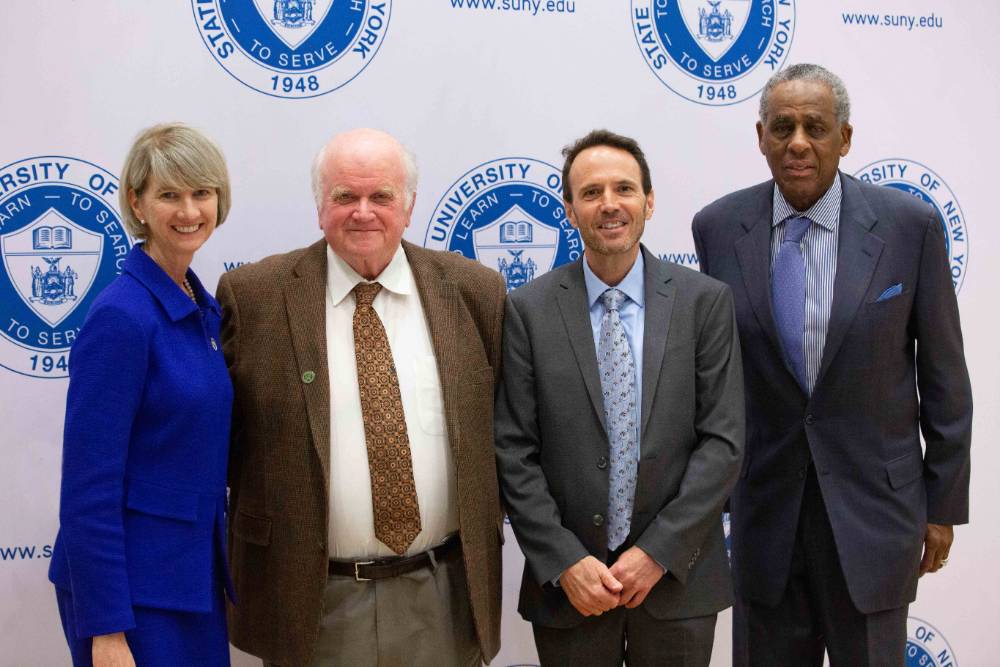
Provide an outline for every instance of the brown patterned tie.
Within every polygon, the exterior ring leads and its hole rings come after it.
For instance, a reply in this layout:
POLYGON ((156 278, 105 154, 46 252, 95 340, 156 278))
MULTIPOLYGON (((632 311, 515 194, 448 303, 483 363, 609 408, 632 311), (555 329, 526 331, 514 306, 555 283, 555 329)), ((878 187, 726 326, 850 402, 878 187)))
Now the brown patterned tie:
POLYGON ((386 333, 381 320, 371 304, 382 286, 376 283, 358 283, 354 289, 356 304, 353 320, 356 364, 371 481, 375 536, 397 554, 403 554, 422 529, 415 487, 411 454, 397 375, 386 333))

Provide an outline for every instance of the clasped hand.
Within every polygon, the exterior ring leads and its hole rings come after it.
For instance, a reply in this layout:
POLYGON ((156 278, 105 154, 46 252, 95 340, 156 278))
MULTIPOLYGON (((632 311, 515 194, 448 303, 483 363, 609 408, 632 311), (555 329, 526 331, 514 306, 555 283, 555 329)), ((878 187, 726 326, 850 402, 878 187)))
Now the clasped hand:
POLYGON ((610 568, 592 556, 585 557, 567 569, 560 577, 560 583, 572 605, 584 616, 597 616, 618 606, 634 608, 642 604, 651 589, 663 575, 663 568, 639 548, 633 546, 624 552, 610 568))

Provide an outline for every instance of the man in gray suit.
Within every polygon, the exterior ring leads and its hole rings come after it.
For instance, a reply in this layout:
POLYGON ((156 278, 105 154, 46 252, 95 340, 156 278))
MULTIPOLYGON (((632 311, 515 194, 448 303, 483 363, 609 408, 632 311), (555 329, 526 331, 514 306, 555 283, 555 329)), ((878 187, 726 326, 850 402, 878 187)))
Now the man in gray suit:
POLYGON ((731 605, 732 592, 720 513, 741 465, 745 421, 742 372, 730 290, 722 283, 658 259, 638 244, 655 205, 648 165, 635 140, 598 129, 564 149, 563 188, 567 217, 584 239, 584 258, 538 278, 507 296, 501 383, 496 406, 496 442, 502 490, 512 525, 526 559, 520 594, 519 613, 532 623, 542 665, 620 666, 625 659, 631 665, 709 665, 717 612, 731 605))
POLYGON ((728 283, 733 290, 746 373, 748 436, 744 469, 732 501, 733 559, 737 592, 745 612, 746 641, 737 636, 735 658, 756 665, 822 665, 825 647, 833 665, 902 665, 905 654, 907 606, 915 597, 918 577, 946 564, 955 525, 967 522, 972 401, 955 296, 946 255, 942 223, 932 206, 897 190, 865 184, 838 171, 839 159, 849 152, 852 135, 847 92, 839 78, 817 65, 796 65, 774 75, 763 91, 756 133, 774 179, 714 201, 694 217, 693 232, 702 270, 728 283))

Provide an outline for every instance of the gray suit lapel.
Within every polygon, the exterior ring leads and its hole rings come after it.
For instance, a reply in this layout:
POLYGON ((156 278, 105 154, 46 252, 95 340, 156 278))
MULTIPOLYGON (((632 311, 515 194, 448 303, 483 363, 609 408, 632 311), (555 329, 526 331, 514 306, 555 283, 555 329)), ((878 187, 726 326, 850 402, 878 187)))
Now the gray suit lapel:
POLYGON ((441 386, 449 441, 456 463, 458 462, 459 430, 457 404, 461 372, 456 366, 456 355, 458 348, 455 336, 458 325, 461 301, 458 286, 446 279, 433 259, 419 248, 404 241, 403 247, 412 271, 430 333, 441 386))
POLYGON ((598 416, 602 426, 607 433, 607 426, 604 413, 604 404, 590 318, 583 272, 581 259, 579 263, 564 274, 557 296, 557 301, 569 341, 594 409, 598 416))
POLYGON ((324 481, 329 493, 330 402, 329 379, 325 323, 326 298, 325 291, 327 278, 326 243, 324 239, 310 246, 293 269, 294 278, 284 290, 286 311, 292 343, 298 366, 298 376, 292 380, 301 386, 304 396, 314 444, 324 471, 324 481))
POLYGON ((642 373, 642 395, 640 440, 645 441, 646 430, 652 411, 653 402, 660 377, 670 370, 661 371, 670 328, 672 311, 675 300, 674 295, 676 288, 671 283, 668 266, 653 256, 643 247, 645 304, 642 373))
POLYGON ((818 385, 836 355, 866 293, 884 246, 884 241, 870 231, 877 221, 877 217, 864 198, 857 183, 846 177, 842 177, 843 191, 842 198, 837 265, 830 319, 820 368, 816 384, 818 385))

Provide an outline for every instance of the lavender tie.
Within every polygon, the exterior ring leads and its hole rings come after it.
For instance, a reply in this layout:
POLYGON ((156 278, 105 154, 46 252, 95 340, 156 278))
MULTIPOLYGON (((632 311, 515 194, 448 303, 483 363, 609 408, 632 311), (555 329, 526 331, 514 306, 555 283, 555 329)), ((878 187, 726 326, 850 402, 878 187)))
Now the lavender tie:
POLYGON ((804 215, 786 219, 784 237, 774 262, 772 273, 772 289, 773 309, 778 331, 785 354, 798 382, 804 391, 808 391, 804 355, 805 295, 805 263, 800 244, 812 221, 804 215))
POLYGON ((606 311, 601 321, 598 360, 606 423, 610 446, 609 498, 607 528, 609 550, 617 549, 628 537, 636 484, 638 461, 636 370, 628 338, 621 320, 619 310, 626 297, 620 290, 612 288, 605 291, 600 297, 606 311))

